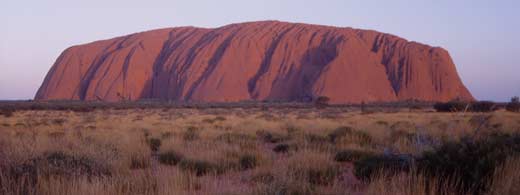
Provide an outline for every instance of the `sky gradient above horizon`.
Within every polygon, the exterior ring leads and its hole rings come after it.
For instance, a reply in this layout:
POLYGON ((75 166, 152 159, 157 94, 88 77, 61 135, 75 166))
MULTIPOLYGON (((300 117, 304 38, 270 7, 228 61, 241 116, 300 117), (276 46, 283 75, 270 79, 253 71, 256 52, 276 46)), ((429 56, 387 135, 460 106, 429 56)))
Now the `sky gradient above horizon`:
POLYGON ((320 1, 302 0, 257 0, 253 1, 237 0, 144 1, 122 0, 112 1, 94 0, 78 2, 63 0, 8 0, 0 5, 0 38, 0 100, 32 99, 48 71, 63 50, 71 46, 152 29, 181 26, 217 27, 233 23, 264 20, 275 20, 375 30, 396 35, 410 40, 444 48, 449 51, 457 67, 458 72, 464 83, 475 97, 480 100, 507 101, 513 96, 520 96, 520 57, 516 56, 520 51, 520 1, 510 0, 487 1, 483 0, 459 0, 420 1, 408 0, 381 1, 325 0, 320 1))

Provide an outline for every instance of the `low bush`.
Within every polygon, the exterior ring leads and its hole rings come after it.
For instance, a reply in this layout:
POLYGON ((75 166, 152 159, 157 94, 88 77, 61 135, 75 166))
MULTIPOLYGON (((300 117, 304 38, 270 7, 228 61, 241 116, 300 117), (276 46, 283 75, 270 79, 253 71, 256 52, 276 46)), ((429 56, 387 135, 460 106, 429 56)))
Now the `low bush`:
POLYGON ((475 112, 492 112, 496 110, 497 108, 496 104, 494 102, 488 101, 478 101, 480 102, 475 102, 471 104, 470 111, 475 112))
POLYGON ((214 174, 223 173, 225 170, 221 168, 215 164, 205 161, 201 160, 187 159, 182 159, 179 163, 179 167, 184 170, 189 171, 194 173, 198 176, 201 176, 212 173, 214 174))
POLYGON ((240 157, 239 159, 240 169, 245 170, 255 168, 257 165, 258 161, 257 157, 251 154, 245 154, 241 156, 240 157))
MULTIPOLYGON (((305 181, 313 185, 329 185, 333 183, 336 178, 340 173, 340 169, 332 163, 324 163, 326 164, 312 165, 304 165, 291 167, 289 168, 291 172, 295 178, 301 181, 305 181)), ((305 162, 299 162, 302 163, 307 163, 305 162)))
POLYGON ((7 118, 10 117, 12 117, 14 115, 15 109, 7 108, 2 108, 4 109, 0 109, 0 116, 2 116, 2 115, 7 118))
POLYGON ((364 132, 358 131, 353 129, 349 127, 340 127, 328 134, 329 141, 333 143, 335 143, 339 140, 345 138, 347 138, 352 139, 348 141, 352 141, 360 144, 361 145, 370 145, 373 141, 371 136, 364 132))
POLYGON ((334 158, 335 161, 340 162, 352 162, 357 161, 361 159, 367 158, 376 155, 370 152, 366 152, 357 150, 343 150, 338 152, 337 152, 334 158))
POLYGON ((159 154, 158 159, 161 164, 170 165, 174 166, 175 165, 176 165, 181 161, 183 157, 179 153, 169 150, 171 151, 162 152, 159 154))
POLYGON ((413 160, 408 156, 402 155, 376 155, 374 156, 368 156, 363 158, 359 160, 354 163, 355 166, 354 171, 355 176, 360 179, 365 181, 369 181, 376 176, 380 176, 380 174, 387 176, 391 176, 401 172, 407 172, 410 170, 411 166, 413 160))
POLYGON ((152 152, 157 152, 159 149, 161 145, 161 140, 157 138, 149 138, 147 142, 152 152))
POLYGON ((469 193, 478 193, 486 190, 486 184, 491 178, 495 168, 502 163, 507 157, 520 154, 520 135, 492 134, 480 140, 474 140, 470 138, 465 138, 458 142, 450 142, 446 143, 434 151, 425 152, 422 157, 418 162, 418 166, 420 171, 424 172, 428 175, 440 177, 458 177, 461 181, 460 192, 464 194, 469 193))
POLYGON ((277 145, 273 148, 273 150, 274 152, 279 153, 287 153, 289 151, 290 147, 288 144, 279 144, 277 145))
POLYGON ((464 102, 460 101, 449 101, 451 102, 441 103, 437 103, 434 105, 434 109, 438 112, 458 112, 465 111, 468 107, 469 109, 469 103, 464 102))
POLYGON ((278 143, 286 140, 289 138, 286 136, 284 136, 280 134, 266 131, 262 130, 256 132, 257 137, 263 140, 264 142, 269 143, 278 143))
POLYGON ((135 156, 131 156, 130 161, 130 169, 143 169, 147 168, 151 166, 151 163, 149 157, 142 156, 138 156, 134 155, 135 156))
POLYGON ((183 139, 186 141, 193 141, 199 138, 198 129, 198 128, 191 126, 193 127, 188 127, 186 131, 185 131, 183 135, 183 139))
POLYGON ((511 100, 506 106, 506 110, 512 112, 520 112, 520 98, 516 96, 516 97, 511 98, 511 100))

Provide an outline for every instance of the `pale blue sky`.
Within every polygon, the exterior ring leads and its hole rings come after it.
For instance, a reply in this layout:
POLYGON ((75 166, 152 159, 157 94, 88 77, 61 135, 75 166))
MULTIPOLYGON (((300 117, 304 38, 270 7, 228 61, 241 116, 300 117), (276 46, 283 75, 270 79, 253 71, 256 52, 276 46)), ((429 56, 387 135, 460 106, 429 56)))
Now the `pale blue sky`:
POLYGON ((476 98, 483 100, 507 101, 511 96, 520 95, 520 1, 514 0, 391 0, 366 0, 362 1, 344 0, 217 0, 213 1, 207 0, 134 1, 130 0, 123 1, 95 0, 84 1, 62 0, 3 0, 0 5, 0 99, 32 99, 45 75, 60 53, 69 46, 157 28, 183 26, 217 27, 231 23, 262 20, 277 20, 370 29, 397 35, 407 39, 445 48, 451 53, 463 81, 476 98))

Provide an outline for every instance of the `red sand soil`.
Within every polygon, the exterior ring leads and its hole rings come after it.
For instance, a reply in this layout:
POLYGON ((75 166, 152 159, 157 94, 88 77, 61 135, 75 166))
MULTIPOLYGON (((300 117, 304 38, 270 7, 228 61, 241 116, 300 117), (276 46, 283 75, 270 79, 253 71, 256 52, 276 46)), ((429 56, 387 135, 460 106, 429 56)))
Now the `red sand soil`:
POLYGON ((449 53, 443 49, 405 40, 395 36, 374 31, 269 21, 234 24, 214 29, 186 27, 148 31, 72 47, 65 50, 56 61, 47 75, 35 98, 39 100, 102 100, 107 101, 134 100, 151 98, 158 99, 229 102, 244 100, 276 100, 297 101, 323 96, 329 97, 332 103, 353 103, 381 101, 386 102, 403 100, 448 101, 457 98, 468 100, 474 99, 461 81, 449 53))

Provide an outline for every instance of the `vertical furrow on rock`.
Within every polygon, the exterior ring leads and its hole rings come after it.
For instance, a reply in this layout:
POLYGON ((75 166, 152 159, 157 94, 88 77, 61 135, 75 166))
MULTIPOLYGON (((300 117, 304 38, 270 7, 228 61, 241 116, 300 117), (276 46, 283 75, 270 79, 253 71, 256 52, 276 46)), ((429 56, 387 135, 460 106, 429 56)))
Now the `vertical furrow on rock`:
POLYGON ((273 55, 279 44, 286 34, 291 31, 294 27, 295 26, 293 26, 286 29, 276 36, 271 42, 271 43, 269 47, 266 51, 264 57, 262 61, 259 69, 255 75, 248 81, 248 91, 252 99, 257 99, 259 95, 259 93, 255 91, 257 86, 256 86, 258 81, 262 76, 268 72, 270 65, 271 67, 271 62, 273 55))
POLYGON ((220 43, 219 47, 214 51, 213 55, 210 60, 209 59, 208 65, 199 78, 193 83, 191 87, 188 91, 185 98, 188 100, 192 99, 193 94, 203 80, 208 78, 215 69, 224 54, 229 46, 232 40, 233 40, 240 29, 236 29, 236 30, 229 35, 228 35, 226 39, 220 43))

